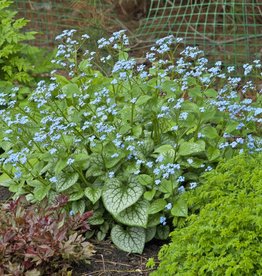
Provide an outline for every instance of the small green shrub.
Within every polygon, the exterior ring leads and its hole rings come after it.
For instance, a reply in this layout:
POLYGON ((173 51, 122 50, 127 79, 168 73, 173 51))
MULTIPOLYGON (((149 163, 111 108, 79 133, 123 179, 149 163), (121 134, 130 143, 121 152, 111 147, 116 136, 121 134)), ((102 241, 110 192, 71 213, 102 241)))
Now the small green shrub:
POLYGON ((15 19, 16 12, 11 9, 11 5, 13 1, 6 0, 2 0, 0 3, 0 80, 4 80, 13 82, 16 81, 23 83, 27 83, 32 80, 29 71, 31 72, 34 70, 33 65, 29 60, 29 52, 34 53, 36 52, 36 48, 25 44, 23 42, 34 39, 35 32, 24 32, 23 29, 26 25, 28 21, 22 18, 15 19))
POLYGON ((0 275, 64 275, 72 263, 82 261, 88 262, 93 252, 93 248, 91 244, 85 240, 83 233, 90 229, 87 220, 93 213, 87 212, 82 215, 78 214, 72 215, 62 210, 68 200, 67 196, 59 195, 53 204, 49 205, 45 202, 38 204, 30 204, 23 196, 14 201, 9 202, 0 206, 0 275), (55 274, 56 272, 61 274, 55 274))
MULTIPOLYGON (((63 193, 68 194, 73 211, 95 210, 90 224, 96 227, 95 232, 98 239, 103 239, 110 230, 113 242, 120 248, 127 251, 142 253, 145 242, 155 237, 163 239, 168 238, 169 228, 173 221, 187 216, 188 209, 187 204, 180 194, 196 186, 202 173, 215 167, 221 158, 229 158, 243 151, 261 151, 258 125, 261 121, 259 103, 246 98, 245 93, 255 89, 251 81, 243 87, 243 97, 235 91, 242 79, 226 76, 221 71, 221 62, 209 68, 201 50, 194 47, 187 46, 177 61, 172 58, 181 41, 171 35, 158 41, 146 56, 151 66, 140 65, 128 55, 128 39, 123 31, 114 33, 110 39, 101 38, 98 42, 98 49, 108 48, 104 57, 83 47, 88 43, 88 35, 83 35, 80 41, 75 40, 75 30, 66 30, 56 38, 60 43, 53 63, 63 67, 63 75, 53 72, 50 82, 41 81, 26 101, 17 101, 16 90, 12 94, 0 93, 0 102, 7 107, 0 111, 0 139, 4 153, 0 155, 0 184, 9 188, 16 196, 24 194, 33 201, 39 201, 63 193), (219 89, 213 88, 216 83, 222 83, 219 89), (83 54, 83 59, 79 58, 80 49, 83 54)), ((251 67, 259 71, 262 66, 259 62, 254 62, 251 67)))
POLYGON ((262 154, 255 156, 241 155, 219 165, 216 170, 206 174, 204 178, 204 184, 188 194, 188 199, 195 213, 200 210, 200 214, 192 214, 188 219, 187 226, 173 231, 171 235, 172 241, 170 245, 166 245, 160 250, 159 257, 161 261, 158 270, 151 275, 262 275, 262 211, 262 154))

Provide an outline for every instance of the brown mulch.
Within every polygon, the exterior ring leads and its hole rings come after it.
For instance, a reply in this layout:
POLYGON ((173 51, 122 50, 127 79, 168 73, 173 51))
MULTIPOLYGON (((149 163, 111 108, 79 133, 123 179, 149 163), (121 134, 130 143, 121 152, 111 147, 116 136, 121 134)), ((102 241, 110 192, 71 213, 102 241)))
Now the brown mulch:
POLYGON ((153 257, 156 261, 158 252, 163 244, 164 243, 158 240, 154 240, 146 244, 143 254, 131 254, 122 251, 116 248, 109 240, 97 242, 98 241, 89 241, 94 244, 96 252, 92 258, 90 265, 79 264, 73 267, 73 276, 112 276, 116 275, 127 276, 139 276, 143 275, 147 276, 148 274, 154 270, 146 268, 146 264, 149 258, 153 257))

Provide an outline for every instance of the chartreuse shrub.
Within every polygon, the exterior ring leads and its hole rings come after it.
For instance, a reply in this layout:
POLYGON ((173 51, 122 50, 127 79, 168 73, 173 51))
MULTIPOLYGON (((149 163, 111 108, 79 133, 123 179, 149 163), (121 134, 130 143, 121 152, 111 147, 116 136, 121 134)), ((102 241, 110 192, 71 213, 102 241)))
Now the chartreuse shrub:
POLYGON ((52 205, 48 205, 46 200, 38 204, 31 204, 22 196, 15 200, 7 203, 0 206, 0 217, 1 221, 0 228, 0 275, 71 275, 69 271, 71 263, 82 261, 88 262, 93 252, 93 248, 83 235, 89 228, 87 220, 92 214, 91 212, 86 212, 82 215, 78 214, 71 216, 63 210, 68 200, 67 196, 59 195, 52 205))
MULTIPOLYGON (((50 82, 41 81, 26 101, 16 101, 16 88, 12 94, 0 94, 0 101, 7 107, 0 111, 0 135, 4 152, 0 157, 0 184, 7 187, 17 196, 25 193, 30 201, 40 201, 47 197, 51 202, 54 196, 61 193, 67 194, 73 211, 95 210, 90 222, 93 232, 99 239, 103 239, 110 230, 113 242, 120 248, 129 252, 142 252, 145 243, 154 237, 164 239, 168 237, 170 225, 187 216, 188 208, 186 201, 180 197, 181 193, 198 185, 200 176, 203 172, 211 170, 221 158, 229 158, 243 151, 260 151, 259 128, 261 117, 260 98, 255 102, 245 96, 251 91, 256 94, 255 88, 251 81, 242 85, 242 91, 237 91, 240 82, 239 78, 227 76, 221 72, 221 61, 211 68, 207 66, 208 61, 200 50, 194 47, 187 47, 182 51, 179 59, 174 59, 174 52, 181 41, 171 36, 159 40, 146 56, 151 65, 147 67, 128 56, 128 40, 123 31, 115 33, 108 39, 103 38, 98 41, 98 48, 107 53, 105 56, 85 49, 89 36, 84 34, 80 42, 74 39, 74 30, 64 31, 56 40, 61 42, 53 63, 64 68, 63 76, 53 71, 50 82), (84 53, 84 58, 80 60, 78 52, 84 53), (222 87, 214 88, 219 82, 222 87)), ((251 70, 261 70, 261 63, 256 59, 244 73, 248 74, 251 70)))
POLYGON ((242 154, 226 162, 220 163, 216 169, 204 175, 204 184, 187 194, 188 201, 192 209, 193 213, 189 216, 185 227, 175 229, 171 234, 172 240, 170 244, 162 247, 159 254, 160 264, 157 270, 150 275, 262 275, 262 264, 261 260, 262 248, 262 155, 246 155, 242 154))

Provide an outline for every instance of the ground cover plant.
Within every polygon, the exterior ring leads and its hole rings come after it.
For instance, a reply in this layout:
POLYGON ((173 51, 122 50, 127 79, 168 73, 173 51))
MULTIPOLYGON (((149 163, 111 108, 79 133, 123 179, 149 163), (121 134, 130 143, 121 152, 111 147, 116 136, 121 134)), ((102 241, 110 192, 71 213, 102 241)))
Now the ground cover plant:
POLYGON ((187 220, 186 226, 175 229, 171 234, 172 242, 168 245, 164 245, 159 253, 160 263, 159 267, 152 275, 261 275, 262 271, 262 265, 261 260, 262 248, 261 244, 262 240, 261 228, 262 222, 262 207, 261 203, 262 189, 262 155, 245 155, 243 154, 225 162, 219 164, 216 170, 204 175, 204 183, 194 191, 187 194, 187 199, 192 209, 192 213, 187 220))
POLYGON ((47 205, 47 201, 36 204, 30 204, 23 195, 16 200, 1 205, 0 214, 1 223, 0 228, 0 275, 64 275, 70 268, 70 264, 81 261, 88 262, 93 252, 93 247, 85 238, 82 234, 89 230, 89 226, 87 220, 92 214, 91 212, 86 212, 82 214, 71 215, 63 210, 68 200, 67 196, 59 195, 52 205, 47 205))
MULTIPOLYGON (((107 53, 103 56, 84 48, 88 43, 89 35, 83 35, 80 41, 74 39, 75 30, 66 30, 56 38, 60 43, 53 63, 66 69, 63 75, 53 72, 50 82, 40 81, 35 91, 26 99, 17 101, 18 86, 9 93, 1 93, 0 103, 5 107, 0 112, 0 135, 4 152, 0 155, 0 184, 7 187, 17 196, 24 193, 31 202, 40 201, 46 198, 50 201, 59 194, 64 193, 69 196, 69 203, 73 211, 82 213, 86 210, 94 210, 94 216, 89 220, 93 230, 90 234, 101 240, 110 232, 112 240, 120 249, 130 252, 141 253, 146 242, 154 238, 167 239, 171 225, 178 225, 180 218, 186 217, 188 213, 187 203, 181 195, 185 191, 195 188, 199 183, 199 177, 203 172, 212 170, 222 158, 229 158, 244 151, 255 152, 261 150, 260 128, 261 120, 261 98, 252 82, 241 84, 241 79, 230 75, 234 68, 227 68, 228 74, 221 72, 222 63, 218 62, 212 67, 208 67, 208 61, 197 47, 187 46, 176 60, 174 54, 181 40, 171 36, 158 40, 145 57, 151 65, 137 64, 135 59, 128 56, 128 40, 124 31, 116 32, 109 39, 103 38, 98 41, 98 48, 107 53), (256 101, 246 97, 251 92, 256 101), (80 51, 84 56, 80 60, 80 51)), ((256 59, 252 64, 243 66, 246 77, 253 69, 261 77, 261 63, 256 59)))

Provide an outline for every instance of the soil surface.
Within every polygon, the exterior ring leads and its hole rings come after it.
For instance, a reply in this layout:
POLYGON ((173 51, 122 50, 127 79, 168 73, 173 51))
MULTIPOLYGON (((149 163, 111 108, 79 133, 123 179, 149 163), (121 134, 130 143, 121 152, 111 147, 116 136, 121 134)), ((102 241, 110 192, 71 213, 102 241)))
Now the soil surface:
POLYGON ((163 244, 163 242, 156 240, 151 241, 150 243, 146 244, 143 254, 130 254, 122 251, 116 248, 110 241, 106 241, 96 242, 91 240, 90 242, 94 244, 96 252, 92 258, 90 265, 83 265, 79 264, 73 268, 73 276, 111 276, 117 275, 126 276, 130 275, 133 276, 150 275, 148 274, 154 270, 146 268, 146 264, 149 258, 153 256, 156 261, 158 252, 163 244))
POLYGON ((11 198, 12 194, 6 187, 0 186, 0 204, 1 202, 1 201, 5 201, 11 198))

